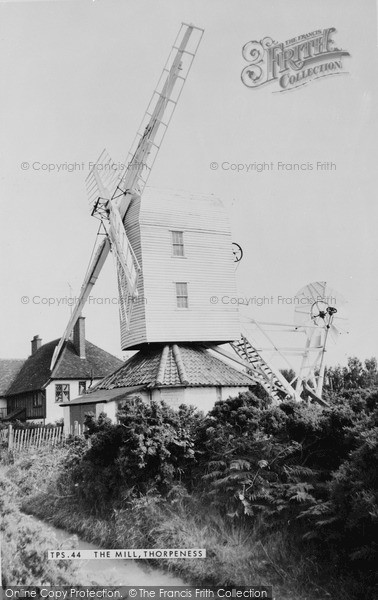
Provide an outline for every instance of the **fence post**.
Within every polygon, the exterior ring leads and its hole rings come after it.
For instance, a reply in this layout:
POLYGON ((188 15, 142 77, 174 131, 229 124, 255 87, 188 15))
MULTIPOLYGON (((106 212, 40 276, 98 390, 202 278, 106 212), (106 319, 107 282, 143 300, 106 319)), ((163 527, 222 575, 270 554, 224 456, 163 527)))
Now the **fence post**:
POLYGON ((13 428, 11 424, 9 424, 8 431, 8 451, 11 451, 13 447, 13 428))

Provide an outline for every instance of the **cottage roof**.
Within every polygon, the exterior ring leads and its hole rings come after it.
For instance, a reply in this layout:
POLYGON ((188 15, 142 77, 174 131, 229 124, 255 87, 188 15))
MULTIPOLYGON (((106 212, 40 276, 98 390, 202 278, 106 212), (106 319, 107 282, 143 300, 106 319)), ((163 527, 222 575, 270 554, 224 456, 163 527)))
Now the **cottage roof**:
POLYGON ((67 340, 61 356, 51 374, 50 367, 53 352, 59 341, 58 339, 43 345, 25 361, 8 390, 7 395, 13 395, 35 390, 43 389, 50 379, 101 379, 125 363, 119 359, 89 342, 85 340, 85 359, 79 357, 72 342, 67 340))
POLYGON ((223 386, 234 387, 255 385, 255 381, 247 374, 236 369, 211 354, 208 350, 204 348, 178 344, 169 344, 156 347, 145 347, 123 364, 116 372, 109 375, 96 385, 94 390, 107 390, 115 388, 138 386, 149 388, 174 387, 178 386, 203 387, 223 386))
POLYGON ((100 390, 92 392, 90 390, 85 394, 77 397, 70 401, 60 403, 59 406, 67 406, 87 404, 108 403, 114 401, 118 402, 126 399, 129 394, 134 394, 144 388, 141 386, 134 386, 134 387, 118 389, 106 390, 100 390))
POLYGON ((25 359, 0 359, 0 397, 5 396, 7 391, 17 375, 25 361, 25 359))

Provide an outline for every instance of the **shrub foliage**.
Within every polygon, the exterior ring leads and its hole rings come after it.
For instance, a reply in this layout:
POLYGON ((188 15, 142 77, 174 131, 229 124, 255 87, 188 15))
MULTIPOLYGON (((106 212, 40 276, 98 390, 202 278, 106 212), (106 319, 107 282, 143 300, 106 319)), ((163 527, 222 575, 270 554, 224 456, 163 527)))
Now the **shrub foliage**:
POLYGON ((137 398, 133 403, 127 404, 118 414, 118 425, 111 424, 110 420, 103 414, 96 421, 93 415, 87 415, 86 424, 92 445, 88 451, 75 447, 69 455, 64 481, 66 486, 68 473, 73 491, 89 509, 101 513, 108 511, 110 504, 117 505, 130 497, 145 494, 153 489, 166 496, 174 483, 181 479, 194 460, 194 424, 197 420, 194 408, 183 406, 177 411, 171 409, 166 404, 153 402, 149 406, 137 398))
POLYGON ((126 405, 119 413, 118 424, 113 424, 103 415, 97 420, 88 415, 87 424, 91 448, 72 446, 61 481, 81 503, 95 514, 131 508, 144 497, 167 498, 178 489, 185 489, 204 506, 216 510, 225 523, 244 522, 249 529, 260 528, 261 536, 274 529, 289 532, 291 543, 332 576, 348 579, 371 595, 375 591, 374 566, 377 560, 378 516, 377 468, 378 464, 378 429, 377 392, 371 385, 375 373, 373 364, 368 362, 366 380, 371 388, 363 390, 349 387, 348 373, 344 373, 347 384, 332 400, 330 407, 323 408, 288 401, 274 407, 266 397, 258 398, 249 392, 216 404, 206 416, 185 405, 174 411, 163 403, 152 402, 150 406, 138 400, 126 405))

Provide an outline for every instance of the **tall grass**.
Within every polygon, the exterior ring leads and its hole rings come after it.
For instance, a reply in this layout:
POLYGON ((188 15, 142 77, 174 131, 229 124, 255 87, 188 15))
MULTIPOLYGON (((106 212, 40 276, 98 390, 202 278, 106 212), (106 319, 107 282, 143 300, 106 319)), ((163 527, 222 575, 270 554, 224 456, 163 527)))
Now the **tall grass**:
POLYGON ((172 558, 151 562, 152 566, 161 567, 180 575, 187 584, 206 586, 273 585, 277 597, 281 600, 309 600, 313 597, 319 600, 319 595, 311 596, 299 582, 300 556, 288 553, 289 542, 282 534, 272 535, 262 543, 258 531, 250 531, 243 522, 226 524, 218 513, 203 509, 198 501, 190 497, 183 499, 172 499, 168 502, 153 494, 129 501, 124 508, 111 509, 106 519, 91 515, 71 498, 60 496, 51 485, 48 491, 31 497, 24 502, 23 509, 85 539, 100 546, 110 548, 207 548, 207 559, 176 559, 172 558))
MULTIPOLYGON (((6 470, 7 477, 13 480, 13 496, 23 511, 34 515, 101 547, 114 548, 207 548, 207 559, 165 559, 154 563, 156 567, 163 567, 180 575, 188 584, 199 585, 231 586, 272 585, 277 600, 319 600, 328 598, 348 600, 347 590, 315 588, 313 582, 316 578, 316 565, 303 558, 283 530, 262 534, 258 521, 254 528, 242 520, 226 520, 216 509, 206 508, 200 498, 188 494, 179 486, 173 489, 168 498, 163 498, 154 491, 138 498, 127 497, 117 506, 110 506, 106 515, 99 518, 90 514, 81 504, 69 485, 69 474, 66 469, 63 480, 68 482, 66 493, 57 483, 62 471, 62 465, 67 453, 66 449, 40 451, 36 456, 23 453, 6 470)), ((9 539, 9 556, 18 556, 17 561, 26 563, 29 574, 24 576, 33 579, 33 585, 38 580, 36 571, 17 550, 9 539)), ((61 581, 69 574, 44 572, 42 576, 56 582, 61 581)), ((22 572, 13 572, 9 562, 5 569, 11 574, 10 581, 21 583, 22 572)), ((49 541, 38 539, 37 547, 46 546, 49 541)), ((71 573, 69 577, 71 585, 76 577, 71 573)), ((34 533, 28 533, 31 544, 34 533)), ((17 525, 13 522, 9 527, 14 529, 17 525)))
POLYGON ((56 548, 57 544, 51 539, 51 535, 46 535, 38 524, 29 517, 21 513, 19 509, 19 498, 17 486, 6 477, 3 468, 0 472, 0 511, 2 516, 0 526, 2 542, 2 585, 8 586, 13 585, 66 585, 71 584, 75 576, 75 572, 71 564, 64 561, 47 561, 47 550, 56 548))

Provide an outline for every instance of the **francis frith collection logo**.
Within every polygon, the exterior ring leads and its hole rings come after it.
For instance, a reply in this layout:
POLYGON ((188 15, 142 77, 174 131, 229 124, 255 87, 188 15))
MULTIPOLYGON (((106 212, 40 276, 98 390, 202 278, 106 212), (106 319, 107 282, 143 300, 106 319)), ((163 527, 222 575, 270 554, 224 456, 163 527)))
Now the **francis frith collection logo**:
POLYGON ((249 64, 242 69, 241 78, 246 87, 257 88, 276 81, 280 92, 288 91, 304 85, 316 79, 341 74, 343 71, 342 57, 350 56, 348 52, 336 47, 333 37, 336 28, 328 28, 300 35, 284 42, 275 42, 271 37, 266 37, 259 41, 250 41, 243 46, 242 53, 243 57, 249 64))

